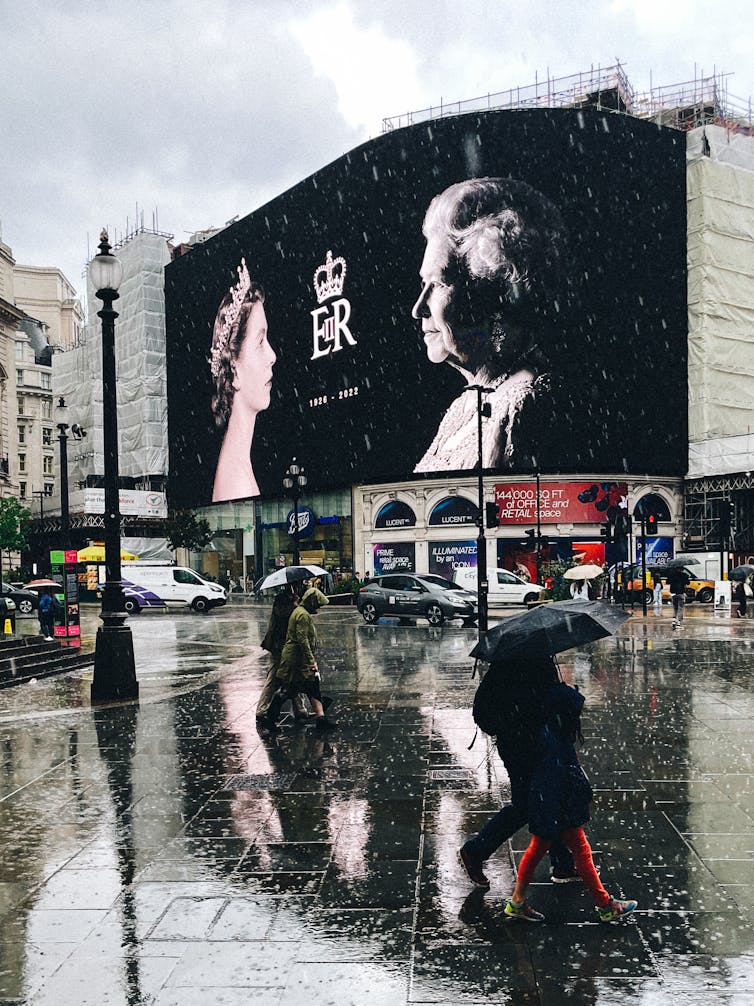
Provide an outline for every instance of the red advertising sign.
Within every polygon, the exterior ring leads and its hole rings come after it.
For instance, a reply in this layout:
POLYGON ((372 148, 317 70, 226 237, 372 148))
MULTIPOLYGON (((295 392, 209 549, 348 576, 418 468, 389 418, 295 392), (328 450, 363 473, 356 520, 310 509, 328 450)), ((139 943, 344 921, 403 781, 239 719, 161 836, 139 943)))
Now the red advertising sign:
MULTIPOLYGON (((627 486, 625 482, 594 483, 586 482, 541 482, 539 494, 539 517, 542 524, 561 523, 603 523, 616 512, 612 509, 626 504, 627 486)), ((497 483, 494 490, 499 524, 537 524, 537 491, 536 482, 497 483)))

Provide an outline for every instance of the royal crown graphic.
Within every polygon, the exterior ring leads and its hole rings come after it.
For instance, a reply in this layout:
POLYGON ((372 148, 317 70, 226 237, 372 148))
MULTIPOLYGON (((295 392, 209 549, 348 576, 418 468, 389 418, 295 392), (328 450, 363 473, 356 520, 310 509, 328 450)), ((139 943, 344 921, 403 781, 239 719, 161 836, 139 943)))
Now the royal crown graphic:
POLYGON ((346 261, 341 257, 333 259, 331 250, 327 250, 326 262, 318 267, 314 274, 313 281, 318 303, 322 303, 330 298, 342 295, 346 273, 346 261))

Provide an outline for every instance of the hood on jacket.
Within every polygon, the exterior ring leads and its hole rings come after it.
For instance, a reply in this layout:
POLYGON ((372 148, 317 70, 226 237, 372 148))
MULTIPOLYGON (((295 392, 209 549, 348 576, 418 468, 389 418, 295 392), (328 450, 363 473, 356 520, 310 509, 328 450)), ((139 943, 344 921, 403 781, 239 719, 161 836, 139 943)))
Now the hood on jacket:
POLYGON ((561 734, 568 736, 578 736, 580 732, 580 717, 585 701, 584 696, 575 688, 571 687, 562 681, 548 691, 544 701, 545 716, 547 724, 561 734))
POLYGON ((329 600, 325 594, 315 587, 309 587, 304 593, 300 603, 310 613, 315 613, 319 608, 329 604, 329 600))

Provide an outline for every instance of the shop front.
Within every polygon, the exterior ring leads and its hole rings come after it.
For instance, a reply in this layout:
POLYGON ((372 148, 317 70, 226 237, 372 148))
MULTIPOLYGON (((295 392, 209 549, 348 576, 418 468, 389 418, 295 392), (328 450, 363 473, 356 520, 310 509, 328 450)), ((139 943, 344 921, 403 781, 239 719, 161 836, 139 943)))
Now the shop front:
POLYGON ((353 539, 350 490, 340 492, 313 494, 305 503, 299 503, 294 512, 290 501, 273 500, 259 503, 257 530, 258 552, 255 576, 260 577, 280 567, 293 564, 297 537, 300 562, 318 565, 330 572, 336 580, 345 575, 364 571, 354 570, 353 539))

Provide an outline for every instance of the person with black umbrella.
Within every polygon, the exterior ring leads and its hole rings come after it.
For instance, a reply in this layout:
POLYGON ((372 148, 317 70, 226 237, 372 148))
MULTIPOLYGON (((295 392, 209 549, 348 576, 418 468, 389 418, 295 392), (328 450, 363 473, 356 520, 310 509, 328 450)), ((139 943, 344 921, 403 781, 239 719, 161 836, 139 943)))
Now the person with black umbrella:
MULTIPOLYGON (((510 801, 484 825, 477 835, 467 840, 459 851, 459 858, 469 878, 477 887, 487 890, 491 884, 483 869, 484 862, 521 828, 528 822, 530 781, 536 753, 535 742, 544 721, 543 698, 560 679, 558 668, 551 656, 534 657, 521 655, 491 661, 486 677, 488 693, 485 704, 493 720, 484 726, 495 736, 497 748, 509 778, 511 794, 510 801)), ((551 878, 554 883, 563 884, 580 880, 571 852, 557 839, 550 848, 551 878)))
MULTIPOLYGON (((544 699, 550 689, 560 681, 559 669, 553 658, 556 653, 611 635, 630 615, 601 602, 581 599, 551 603, 504 620, 486 632, 471 652, 471 656, 488 661, 490 666, 477 691, 474 703, 474 719, 483 731, 495 737, 498 751, 508 773, 512 799, 470 839, 459 849, 459 858, 468 876, 477 887, 487 890, 490 884, 483 870, 483 863, 528 821, 531 776, 536 759, 536 739, 545 722, 544 699)), ((569 850, 556 838, 549 850, 552 868, 551 878, 554 883, 567 883, 581 880, 569 850)))

